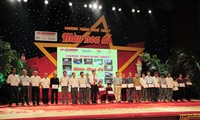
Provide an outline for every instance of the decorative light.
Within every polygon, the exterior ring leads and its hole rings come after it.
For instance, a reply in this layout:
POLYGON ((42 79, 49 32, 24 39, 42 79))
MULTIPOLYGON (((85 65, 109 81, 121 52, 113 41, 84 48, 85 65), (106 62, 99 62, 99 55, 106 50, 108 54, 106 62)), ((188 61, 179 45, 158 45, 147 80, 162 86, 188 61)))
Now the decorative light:
POLYGON ((114 7, 112 7, 112 9, 114 12, 116 8, 114 7))
POLYGON ((135 9, 132 9, 132 12, 135 12, 135 9))
POLYGON ((48 4, 48 0, 44 0, 46 1, 43 3, 48 4))
POLYGON ((87 8, 87 4, 84 4, 84 7, 87 8))
POLYGON ((102 9, 102 6, 100 4, 99 9, 102 9))
POLYGON ((89 8, 92 8, 92 6, 93 5, 89 4, 89 8))
POLYGON ((148 13, 151 14, 152 12, 152 10, 148 10, 148 13))
POLYGON ((93 5, 94 10, 95 9, 97 9, 97 4, 95 2, 93 5))
POLYGON ((72 2, 69 2, 69 6, 72 6, 73 5, 72 2))
POLYGON ((121 11, 121 8, 119 8, 118 11, 121 11))
POLYGON ((140 10, 137 10, 137 13, 140 13, 140 10))

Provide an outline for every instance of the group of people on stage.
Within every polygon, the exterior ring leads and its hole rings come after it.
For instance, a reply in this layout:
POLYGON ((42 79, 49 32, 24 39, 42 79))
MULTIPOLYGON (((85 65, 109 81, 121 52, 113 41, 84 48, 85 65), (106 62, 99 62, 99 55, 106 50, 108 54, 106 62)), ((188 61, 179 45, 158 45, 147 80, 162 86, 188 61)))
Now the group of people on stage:
POLYGON ((50 80, 48 77, 48 73, 44 73, 44 78, 39 77, 37 70, 33 71, 33 75, 31 77, 27 76, 27 72, 24 68, 23 75, 19 77, 16 73, 16 69, 13 69, 12 74, 8 75, 7 82, 10 87, 10 97, 9 106, 11 106, 13 101, 15 100, 17 106, 19 98, 18 85, 22 86, 21 92, 22 100, 22 106, 24 106, 25 101, 28 106, 29 104, 29 94, 31 90, 32 101, 33 105, 39 105, 40 97, 40 86, 42 86, 42 101, 44 105, 48 105, 49 99, 49 90, 51 90, 51 104, 58 104, 58 89, 60 85, 62 89, 62 104, 69 104, 69 100, 68 93, 69 86, 71 86, 71 92, 72 104, 78 104, 78 100, 82 104, 90 104, 91 101, 95 105, 99 97, 100 103, 106 103, 106 101, 112 103, 116 100, 116 103, 123 102, 133 102, 133 98, 135 102, 158 101, 170 101, 174 100, 175 101, 179 100, 183 101, 184 96, 190 102, 191 88, 192 84, 190 80, 188 75, 184 79, 180 73, 178 78, 174 80, 169 73, 166 78, 163 73, 160 78, 157 72, 152 77, 148 71, 146 76, 144 73, 141 78, 136 72, 134 78, 130 72, 127 78, 123 73, 121 78, 118 71, 115 75, 117 76, 113 77, 112 83, 108 83, 106 88, 102 85, 102 81, 100 81, 96 75, 96 71, 92 69, 92 74, 90 75, 87 73, 85 76, 84 72, 80 72, 80 78, 77 78, 75 73, 73 72, 70 79, 67 75, 66 71, 63 72, 63 76, 59 79, 56 73, 53 73, 53 76, 50 80), (113 83, 114 89, 111 86, 113 83))

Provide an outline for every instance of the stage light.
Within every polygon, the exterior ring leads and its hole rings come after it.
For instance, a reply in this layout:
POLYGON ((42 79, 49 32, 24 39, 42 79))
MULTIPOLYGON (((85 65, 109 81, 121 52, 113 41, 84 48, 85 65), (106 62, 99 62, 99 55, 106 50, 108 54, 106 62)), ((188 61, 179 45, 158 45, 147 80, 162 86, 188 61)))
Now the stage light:
POLYGON ((87 4, 84 4, 84 7, 87 8, 87 4))
POLYGON ((89 4, 89 8, 92 8, 92 6, 93 5, 89 4))
POLYGON ((153 12, 150 10, 147 12, 150 14, 153 12))
POLYGON ((21 0, 18 0, 18 2, 21 2, 21 0))
POLYGON ((22 1, 27 2, 29 0, 24 0, 22 1))
POLYGON ((114 12, 116 8, 114 7, 112 7, 112 9, 114 12))
POLYGON ((140 10, 137 10, 137 13, 140 13, 140 10))
POLYGON ((46 1, 43 3, 48 4, 48 0, 44 0, 46 1))
POLYGON ((72 6, 73 5, 72 2, 69 2, 69 6, 72 6))
POLYGON ((135 9, 132 9, 132 12, 135 12, 135 9))
POLYGON ((119 8, 118 11, 121 11, 121 8, 119 8))
POLYGON ((94 10, 95 9, 97 9, 97 4, 95 2, 93 5, 94 10))
POLYGON ((99 9, 102 9, 102 6, 100 4, 99 9))

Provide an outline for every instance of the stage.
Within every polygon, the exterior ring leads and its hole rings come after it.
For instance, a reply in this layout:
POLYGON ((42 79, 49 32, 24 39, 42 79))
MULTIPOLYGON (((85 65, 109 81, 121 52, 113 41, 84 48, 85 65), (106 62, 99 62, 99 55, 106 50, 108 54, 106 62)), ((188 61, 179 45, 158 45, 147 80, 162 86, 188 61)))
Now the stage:
POLYGON ((200 114, 200 100, 194 100, 190 102, 185 102, 153 103, 117 103, 109 104, 111 103, 101 104, 79 105, 61 105, 63 104, 54 105, 42 106, 44 105, 37 106, 33 106, 27 107, 29 106, 21 107, 22 106, 15 107, 15 105, 12 106, 14 107, 7 107, 7 105, 0 106, 0 119, 36 119, 40 118, 47 119, 131 119, 144 120, 148 118, 148 120, 160 120, 158 119, 167 120, 178 120, 180 115, 183 114, 200 114))

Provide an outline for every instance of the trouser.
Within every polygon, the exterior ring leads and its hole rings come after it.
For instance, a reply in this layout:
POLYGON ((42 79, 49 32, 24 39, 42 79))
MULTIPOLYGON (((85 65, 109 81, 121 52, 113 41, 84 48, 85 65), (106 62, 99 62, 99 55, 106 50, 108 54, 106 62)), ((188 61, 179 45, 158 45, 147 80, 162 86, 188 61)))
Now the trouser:
POLYGON ((155 88, 147 88, 148 96, 148 101, 152 101, 153 95, 153 89, 155 88))
POLYGON ((49 100, 48 94, 49 92, 49 88, 43 88, 42 91, 42 96, 43 104, 48 104, 49 100))
POLYGON ((173 89, 171 88, 167 88, 167 100, 170 101, 172 100, 173 93, 173 89))
POLYGON ((142 91, 142 97, 143 101, 146 101, 147 99, 147 88, 143 88, 142 91))
POLYGON ((167 88, 160 88, 160 97, 159 97, 161 101, 164 100, 165 102, 167 93, 167 88))
POLYGON ((191 88, 190 87, 186 87, 185 90, 185 94, 186 100, 190 101, 191 97, 191 88))
POLYGON ((135 98, 136 102, 139 102, 141 99, 141 90, 135 90, 136 94, 135 93, 135 98))
POLYGON ((91 91, 92 103, 97 103, 97 95, 98 89, 97 85, 91 85, 91 91))
POLYGON ((127 101, 126 92, 127 88, 122 88, 121 91, 122 97, 122 101, 127 101))
POLYGON ((72 100, 72 104, 77 104, 78 96, 78 88, 71 88, 71 94, 72 100))
POLYGON ((22 86, 22 105, 24 105, 25 100, 26 102, 26 104, 29 105, 29 86, 22 86))
POLYGON ((131 102, 133 101, 133 88, 127 88, 128 90, 128 101, 131 102))
POLYGON ((173 92, 173 100, 177 101, 179 96, 178 95, 178 90, 174 91, 173 92))
POLYGON ((91 90, 88 86, 86 89, 86 103, 88 103, 89 105, 91 97, 90 92, 91 90))
POLYGON ((51 89, 51 104, 54 104, 54 97, 55 99, 55 103, 58 104, 58 89, 51 89), (55 94, 55 98, 54 96, 55 94))
POLYGON ((9 105, 12 105, 12 102, 15 100, 16 105, 18 105, 19 94, 18 87, 19 86, 10 86, 10 96, 9 105), (14 99, 14 100, 13 101, 13 99, 14 99))
POLYGON ((79 89, 80 97, 80 104, 85 104, 86 102, 86 88, 81 88, 79 89))
POLYGON ((101 102, 107 101, 106 100, 106 94, 102 94, 104 95, 100 95, 101 102))
POLYGON ((119 85, 114 85, 114 91, 115 89, 114 93, 115 91, 115 96, 116 102, 120 102, 121 92, 121 86, 119 85))
POLYGON ((158 101, 159 93, 159 88, 153 88, 153 99, 154 101, 158 101))
POLYGON ((179 93, 178 92, 179 96, 179 99, 182 100, 183 100, 184 96, 184 89, 186 88, 182 87, 179 87, 179 91, 178 89, 179 93))
POLYGON ((62 86, 62 104, 65 104, 65 95, 66 97, 66 104, 68 104, 68 86, 62 86))
POLYGON ((32 101, 34 106, 35 104, 35 97, 36 99, 37 105, 39 105, 40 95, 39 97, 40 92, 39 87, 32 87, 32 101))
POLYGON ((113 102, 115 100, 115 96, 113 95, 108 95, 108 100, 109 102, 113 102))

